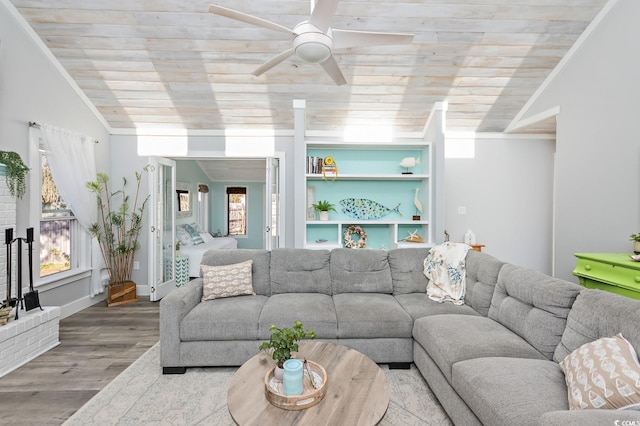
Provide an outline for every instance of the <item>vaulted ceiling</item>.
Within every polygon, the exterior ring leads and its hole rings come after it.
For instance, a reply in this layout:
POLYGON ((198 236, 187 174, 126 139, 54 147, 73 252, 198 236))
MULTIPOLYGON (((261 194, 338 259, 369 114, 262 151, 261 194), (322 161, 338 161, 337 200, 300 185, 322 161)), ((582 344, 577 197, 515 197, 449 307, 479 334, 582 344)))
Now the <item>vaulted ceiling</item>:
MULTIPOLYGON (((290 47, 289 36, 208 13, 209 0, 10 0, 113 129, 156 128, 223 130, 232 128, 289 130, 293 128, 292 99, 306 99, 307 130, 338 131, 348 126, 389 125, 397 132, 421 132, 435 102, 448 101, 447 130, 476 131, 503 131, 604 6, 608 0, 342 0, 330 25, 339 29, 411 33, 415 36, 411 45, 352 48, 334 53, 348 84, 336 86, 319 65, 305 64, 294 56, 257 78, 251 74, 258 66, 290 47)), ((261 17, 290 28, 310 17, 310 0, 215 0, 216 4, 261 17)), ((533 131, 553 131, 553 123, 547 121, 526 130, 533 131)))

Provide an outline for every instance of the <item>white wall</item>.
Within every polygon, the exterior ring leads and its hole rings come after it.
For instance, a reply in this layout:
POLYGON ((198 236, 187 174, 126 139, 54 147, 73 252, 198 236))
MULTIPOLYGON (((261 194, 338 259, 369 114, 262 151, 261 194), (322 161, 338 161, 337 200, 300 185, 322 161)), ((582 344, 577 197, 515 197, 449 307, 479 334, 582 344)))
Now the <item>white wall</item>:
POLYGON ((557 124, 555 270, 555 276, 577 282, 571 273, 575 266, 574 252, 631 252, 630 234, 640 232, 640 137, 639 133, 640 91, 640 53, 638 42, 640 38, 640 3, 636 0, 619 0, 567 64, 532 105, 524 118, 557 106, 561 107, 557 124))
POLYGON ((553 167, 554 141, 548 138, 512 137, 495 134, 480 134, 474 137, 460 138, 447 136, 445 148, 445 227, 452 241, 462 241, 467 228, 476 234, 477 243, 486 245, 483 251, 501 260, 547 273, 551 273, 553 167), (452 158, 452 150, 464 145, 470 158, 452 158), (466 215, 458 212, 459 207, 466 208, 466 215))
MULTIPOLYGON (((113 135, 111 138, 111 151, 110 155, 113 159, 110 174, 110 181, 115 185, 120 185, 123 177, 127 179, 127 192, 132 195, 136 188, 135 171, 142 173, 139 199, 142 200, 149 195, 149 173, 143 172, 143 168, 149 163, 149 157, 137 156, 137 145, 136 138, 132 136, 119 136, 113 135)), ((148 258, 148 239, 149 227, 148 222, 149 212, 152 207, 149 202, 144 212, 142 229, 139 238, 140 248, 136 253, 134 260, 140 262, 140 269, 133 271, 132 280, 137 284, 137 293, 140 295, 149 295, 148 258)))
MULTIPOLYGON (((110 134, 101 121, 97 119, 93 112, 20 24, 23 20, 7 0, 0 0, 0 150, 17 151, 29 166, 37 168, 39 164, 31 164, 28 160, 28 121, 34 121, 89 135, 101 141, 96 147, 97 170, 108 171, 110 166, 109 147, 110 134)), ((52 284, 40 289, 40 297, 43 304, 63 306, 74 301, 83 306, 94 303, 100 299, 89 299, 89 283, 87 278, 54 289, 52 284)), ((18 231, 33 225, 38 230, 38 224, 29 220, 30 214, 28 195, 24 199, 17 201, 18 231)), ((63 316, 69 315, 68 311, 63 308, 63 316)))

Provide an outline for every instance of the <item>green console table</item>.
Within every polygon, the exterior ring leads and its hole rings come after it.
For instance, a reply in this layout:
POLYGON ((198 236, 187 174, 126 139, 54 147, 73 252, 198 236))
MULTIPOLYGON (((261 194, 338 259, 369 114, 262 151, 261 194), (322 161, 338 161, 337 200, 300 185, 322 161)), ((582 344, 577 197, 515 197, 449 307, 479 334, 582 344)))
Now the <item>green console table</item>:
POLYGON ((574 253, 577 260, 577 264, 573 274, 578 277, 580 284, 587 288, 595 288, 615 293, 636 299, 640 299, 640 262, 636 262, 632 261, 627 253, 574 253))

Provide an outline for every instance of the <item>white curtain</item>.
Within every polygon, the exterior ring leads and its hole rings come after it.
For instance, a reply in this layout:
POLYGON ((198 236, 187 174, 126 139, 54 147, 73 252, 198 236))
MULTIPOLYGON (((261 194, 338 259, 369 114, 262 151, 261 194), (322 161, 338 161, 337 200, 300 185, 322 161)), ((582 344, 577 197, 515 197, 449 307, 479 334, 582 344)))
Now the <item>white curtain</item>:
MULTIPOLYGON (((96 169, 94 153, 95 139, 87 136, 51 126, 41 124, 42 144, 46 154, 52 176, 63 200, 70 205, 73 212, 83 230, 88 233, 91 224, 96 222, 98 213, 95 195, 88 190, 85 183, 96 180, 96 169)), ((104 291, 101 278, 101 270, 104 263, 101 257, 98 243, 95 238, 91 238, 91 260, 92 270, 90 294, 93 296, 104 291)))

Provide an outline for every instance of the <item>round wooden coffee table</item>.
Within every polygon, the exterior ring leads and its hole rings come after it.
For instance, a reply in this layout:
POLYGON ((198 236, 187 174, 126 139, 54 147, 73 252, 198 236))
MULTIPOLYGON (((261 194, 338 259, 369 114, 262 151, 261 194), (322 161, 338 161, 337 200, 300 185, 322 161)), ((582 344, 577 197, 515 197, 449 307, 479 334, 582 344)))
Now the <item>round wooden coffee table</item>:
POLYGON ((304 410, 292 411, 279 408, 271 404, 265 397, 264 378, 267 372, 274 366, 274 362, 264 351, 250 359, 238 369, 230 381, 227 401, 229 412, 236 423, 240 425, 264 425, 268 424, 281 425, 301 424, 308 425, 316 424, 375 425, 382 419, 388 407, 389 401, 389 387, 385 374, 376 363, 358 351, 339 345, 323 342, 304 342, 299 345, 300 349, 296 357, 300 359, 306 358, 323 366, 327 373, 327 393, 321 402, 304 410))

